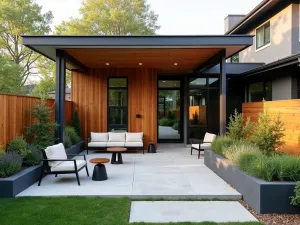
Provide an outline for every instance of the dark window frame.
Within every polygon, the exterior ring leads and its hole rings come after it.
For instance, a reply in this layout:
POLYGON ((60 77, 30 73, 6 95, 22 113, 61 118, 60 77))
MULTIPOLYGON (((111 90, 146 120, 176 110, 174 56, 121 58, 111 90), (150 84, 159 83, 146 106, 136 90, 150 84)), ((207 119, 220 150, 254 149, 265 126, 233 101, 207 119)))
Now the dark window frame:
POLYGON ((124 127, 124 132, 128 131, 128 120, 129 122, 128 113, 128 77, 122 76, 110 76, 112 77, 108 77, 107 82, 107 131, 111 132, 111 129, 123 129, 124 127), (111 90, 126 90, 127 92, 127 98, 126 102, 127 102, 126 106, 110 106, 109 103, 109 91, 111 90), (125 115, 127 118, 127 124, 114 125, 109 123, 110 119, 110 110, 113 109, 122 109, 127 111, 125 111, 125 115), (126 87, 110 87, 109 84, 109 80, 111 79, 126 79, 126 87))
POLYGON ((271 33, 270 21, 267 22, 258 28, 256 30, 256 50, 258 50, 271 43, 271 33), (259 46, 258 45, 258 30, 259 32, 262 28, 263 32, 263 38, 264 40, 263 45, 259 46), (266 40, 266 29, 269 28, 270 30, 270 37, 269 37, 270 39, 268 40, 266 40))
POLYGON ((247 96, 247 101, 249 104, 250 100, 249 102, 249 97, 250 91, 249 93, 251 83, 252 84, 263 83, 263 99, 260 101, 250 101, 253 102, 260 102, 264 100, 267 101, 271 101, 273 100, 273 96, 271 94, 271 99, 267 99, 267 83, 270 83, 271 85, 271 92, 272 90, 272 81, 260 81, 256 82, 250 83, 246 86, 247 95, 246 98, 247 96))

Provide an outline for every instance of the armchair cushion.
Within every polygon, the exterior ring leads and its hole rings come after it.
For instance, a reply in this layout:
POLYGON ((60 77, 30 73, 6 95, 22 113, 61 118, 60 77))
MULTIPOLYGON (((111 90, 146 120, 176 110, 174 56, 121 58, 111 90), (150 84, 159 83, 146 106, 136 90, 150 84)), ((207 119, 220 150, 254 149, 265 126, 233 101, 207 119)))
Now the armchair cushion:
MULTIPOLYGON (((51 167, 51 171, 53 172, 70 171, 75 171, 75 169, 74 162, 72 161, 64 161, 66 162, 61 162, 61 163, 54 167, 51 167)), ((79 170, 80 169, 86 165, 86 161, 84 160, 76 160, 77 169, 79 170)))
POLYGON ((210 150, 211 148, 211 143, 205 143, 201 144, 192 144, 192 147, 196 149, 206 150, 210 150))
POLYGON ((126 142, 143 142, 143 132, 135 133, 130 133, 126 132, 126 142))
MULTIPOLYGON (((45 150, 46 155, 47 159, 67 159, 67 157, 65 149, 63 144, 61 143, 59 143, 59 144, 47 147, 45 150)), ((62 161, 51 161, 53 162, 48 162, 49 167, 54 167, 62 163, 60 162, 62 161)))
POLYGON ((99 133, 91 132, 91 142, 107 142, 108 140, 108 133, 99 133))
POLYGON ((205 143, 209 142, 210 143, 214 142, 216 138, 216 135, 215 134, 207 133, 206 133, 204 137, 203 143, 204 142, 205 143))
POLYGON ((109 137, 108 141, 111 142, 125 142, 125 132, 119 133, 117 133, 109 132, 109 137))

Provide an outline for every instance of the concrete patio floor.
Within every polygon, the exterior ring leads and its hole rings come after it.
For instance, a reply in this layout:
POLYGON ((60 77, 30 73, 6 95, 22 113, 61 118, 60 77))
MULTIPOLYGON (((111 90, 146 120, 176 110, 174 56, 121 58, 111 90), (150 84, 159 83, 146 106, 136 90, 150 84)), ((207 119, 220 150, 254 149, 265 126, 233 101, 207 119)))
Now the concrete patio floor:
MULTIPOLYGON (((123 154, 123 158, 124 164, 118 165, 106 164, 106 168, 108 176, 108 180, 95 182, 91 178, 93 171, 94 164, 87 163, 91 177, 87 177, 85 170, 80 171, 80 176, 81 186, 77 185, 76 177, 74 174, 60 175, 56 178, 52 174, 44 178, 40 187, 35 184, 19 194, 18 197, 23 196, 119 196, 123 196, 135 198, 193 199, 227 199, 234 200, 241 199, 241 194, 232 188, 224 181, 204 165, 203 154, 199 160, 196 152, 191 157, 189 148, 186 148, 181 145, 159 145, 157 154, 127 153, 123 154)), ((111 153, 103 153, 91 152, 87 157, 88 160, 95 157, 107 158, 111 158, 111 153)))

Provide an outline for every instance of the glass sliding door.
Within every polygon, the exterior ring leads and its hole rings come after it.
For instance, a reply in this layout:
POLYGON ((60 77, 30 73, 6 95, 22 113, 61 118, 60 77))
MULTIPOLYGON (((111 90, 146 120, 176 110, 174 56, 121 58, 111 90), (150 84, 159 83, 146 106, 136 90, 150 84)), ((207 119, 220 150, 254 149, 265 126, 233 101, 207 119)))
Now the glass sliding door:
POLYGON ((128 127, 128 99, 127 92, 128 94, 127 85, 127 78, 109 78, 108 81, 108 131, 113 132, 123 132, 127 131, 128 127))
POLYGON ((189 143, 191 139, 203 140, 205 133, 208 132, 218 134, 219 130, 219 78, 209 78, 205 77, 203 78, 191 78, 189 81, 189 104, 188 111, 189 109, 188 118, 188 135, 189 143))
POLYGON ((182 101, 181 80, 159 80, 158 83, 158 142, 182 142, 183 137, 182 132, 183 123, 182 122, 182 101))

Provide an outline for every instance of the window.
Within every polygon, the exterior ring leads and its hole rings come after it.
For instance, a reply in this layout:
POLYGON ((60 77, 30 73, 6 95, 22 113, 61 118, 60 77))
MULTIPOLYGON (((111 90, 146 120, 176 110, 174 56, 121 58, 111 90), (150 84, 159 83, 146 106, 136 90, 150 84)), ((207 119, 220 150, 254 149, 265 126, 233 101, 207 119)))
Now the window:
POLYGON ((256 30, 256 49, 258 49, 268 44, 270 44, 270 22, 268 22, 256 30))
POLYGON ((269 101, 273 100, 272 99, 272 83, 270 82, 261 82, 257 83, 254 83, 249 85, 248 88, 248 102, 259 102, 264 100, 269 101))
POLYGON ((128 125, 128 97, 127 92, 128 94, 127 83, 127 78, 109 78, 108 83, 108 131, 117 132, 127 131, 128 125))

